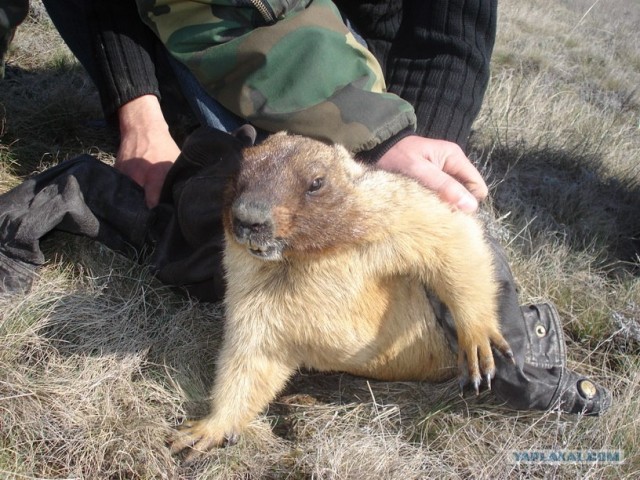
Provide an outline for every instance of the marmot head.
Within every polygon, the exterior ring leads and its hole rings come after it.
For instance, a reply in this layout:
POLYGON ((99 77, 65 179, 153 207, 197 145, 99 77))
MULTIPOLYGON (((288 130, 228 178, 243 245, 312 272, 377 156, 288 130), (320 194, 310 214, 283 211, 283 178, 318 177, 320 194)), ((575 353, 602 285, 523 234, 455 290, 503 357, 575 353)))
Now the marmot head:
POLYGON ((261 144, 244 150, 240 171, 229 189, 224 216, 225 227, 231 240, 246 247, 250 254, 263 260, 279 260, 301 254, 306 255, 321 252, 354 242, 362 236, 361 213, 357 211, 357 196, 355 191, 358 179, 364 174, 365 167, 354 161, 346 149, 337 145, 330 145, 305 137, 282 132, 271 136, 261 144))

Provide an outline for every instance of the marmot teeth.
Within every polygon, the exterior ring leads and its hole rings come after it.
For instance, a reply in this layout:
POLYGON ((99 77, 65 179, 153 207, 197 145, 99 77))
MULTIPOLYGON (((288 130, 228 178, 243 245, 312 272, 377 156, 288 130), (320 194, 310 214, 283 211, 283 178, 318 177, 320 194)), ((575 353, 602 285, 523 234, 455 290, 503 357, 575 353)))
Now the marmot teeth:
POLYGON ((263 245, 259 244, 257 244, 249 238, 248 241, 248 249, 253 251, 262 252, 266 251, 267 247, 263 245))

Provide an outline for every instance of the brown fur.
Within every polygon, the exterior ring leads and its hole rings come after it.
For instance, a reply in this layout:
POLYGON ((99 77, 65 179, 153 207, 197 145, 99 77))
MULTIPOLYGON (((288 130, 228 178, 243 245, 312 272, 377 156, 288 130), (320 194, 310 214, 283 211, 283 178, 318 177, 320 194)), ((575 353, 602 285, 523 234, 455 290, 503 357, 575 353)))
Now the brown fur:
POLYGON ((302 366, 324 371, 341 371, 383 380, 418 380, 439 381, 453 377, 460 368, 467 368, 472 382, 494 372, 491 345, 506 353, 509 347, 499 332, 492 258, 480 224, 471 216, 454 210, 411 179, 360 165, 341 146, 329 146, 301 136, 277 134, 258 146, 246 150, 238 179, 234 182, 224 214, 226 238, 225 263, 227 282, 225 334, 211 397, 211 413, 202 420, 187 424, 173 439, 172 448, 176 452, 190 446, 199 452, 233 439, 272 401, 296 369, 302 366), (457 360, 434 316, 423 285, 434 291, 453 313, 460 351, 457 360), (266 217, 272 230, 258 226, 266 217), (238 228, 237 216, 249 220, 238 228))

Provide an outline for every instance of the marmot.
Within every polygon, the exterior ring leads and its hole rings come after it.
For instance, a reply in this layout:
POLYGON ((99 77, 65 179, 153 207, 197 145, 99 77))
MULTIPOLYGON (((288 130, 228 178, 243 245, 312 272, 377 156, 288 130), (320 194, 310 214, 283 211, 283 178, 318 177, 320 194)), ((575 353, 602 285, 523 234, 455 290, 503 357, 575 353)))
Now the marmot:
POLYGON ((497 315, 498 286, 494 278, 492 256, 481 225, 473 216, 454 210, 412 179, 356 162, 346 149, 301 136, 279 133, 244 151, 240 172, 230 187, 223 215, 226 242, 224 261, 227 282, 225 331, 211 395, 211 412, 202 420, 186 423, 170 441, 174 453, 193 446, 191 455, 235 440, 249 422, 269 405, 299 366, 324 371, 338 371, 389 381, 425 380, 440 381, 454 377, 457 370, 477 387, 483 377, 489 381, 495 372, 492 345, 507 356, 513 355, 499 330, 497 315), (456 326, 459 353, 457 359, 436 320, 424 286, 434 292, 451 311, 456 326))

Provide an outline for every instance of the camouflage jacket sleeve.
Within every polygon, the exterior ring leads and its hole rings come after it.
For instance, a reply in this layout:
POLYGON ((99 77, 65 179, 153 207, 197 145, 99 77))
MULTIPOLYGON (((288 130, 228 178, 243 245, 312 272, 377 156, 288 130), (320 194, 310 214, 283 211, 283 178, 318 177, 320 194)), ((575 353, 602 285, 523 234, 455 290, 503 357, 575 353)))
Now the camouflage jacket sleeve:
POLYGON ((415 114, 412 106, 396 95, 386 92, 382 71, 374 56, 356 40, 345 25, 335 5, 329 0, 137 0, 141 17, 152 29, 171 53, 191 70, 210 95, 227 108, 253 124, 268 131, 284 130, 342 144, 355 153, 373 149, 400 132, 415 128, 415 114))

